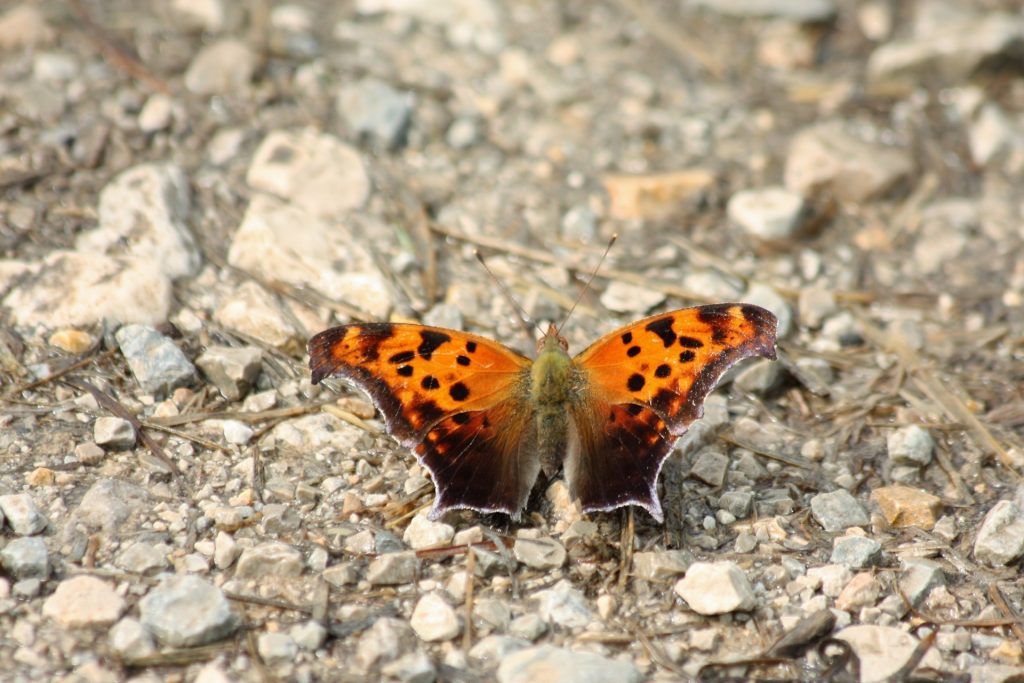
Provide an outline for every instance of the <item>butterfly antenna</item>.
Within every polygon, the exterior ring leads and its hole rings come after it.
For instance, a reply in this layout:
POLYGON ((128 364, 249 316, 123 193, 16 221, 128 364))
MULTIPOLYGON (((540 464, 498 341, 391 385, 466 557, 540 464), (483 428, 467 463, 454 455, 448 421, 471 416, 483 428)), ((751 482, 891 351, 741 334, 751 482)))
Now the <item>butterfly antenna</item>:
MULTIPOLYGON (((487 264, 484 257, 478 250, 474 250, 474 255, 488 274, 496 284, 508 304, 516 311, 519 322, 527 337, 532 340, 534 338, 532 324, 528 316, 520 304, 516 301, 507 287, 494 273, 487 264)), ((543 332, 538 325, 537 329, 543 334, 543 332)))
POLYGON ((572 306, 557 328, 559 333, 568 320, 588 290, 606 258, 611 248, 616 241, 618 236, 617 233, 613 233, 597 265, 591 273, 587 281, 584 286, 580 291, 572 306))

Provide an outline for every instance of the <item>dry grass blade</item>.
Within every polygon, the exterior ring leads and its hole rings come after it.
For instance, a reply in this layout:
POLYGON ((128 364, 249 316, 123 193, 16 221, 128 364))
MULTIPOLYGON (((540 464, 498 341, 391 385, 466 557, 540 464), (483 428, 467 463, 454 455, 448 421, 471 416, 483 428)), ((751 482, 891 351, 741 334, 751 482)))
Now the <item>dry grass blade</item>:
POLYGON ((100 361, 108 359, 116 353, 118 349, 109 349, 105 352, 97 356, 95 353, 99 348, 98 344, 91 349, 85 352, 84 356, 64 367, 39 379, 12 388, 5 394, 8 396, 13 396, 25 391, 34 389, 59 379, 69 373, 85 367, 94 361, 100 361))
POLYGON ((140 421, 121 404, 95 387, 91 383, 73 378, 59 380, 72 388, 90 393, 100 405, 116 416, 126 420, 133 426, 140 439, 156 459, 174 475, 179 478, 182 473, 175 463, 168 457, 160 445, 148 435, 140 421))
POLYGON ((989 587, 989 595, 995 605, 1007 618, 1012 620, 1011 628, 1019 641, 1024 645, 1024 627, 1021 623, 1021 617, 1005 598, 998 584, 992 583, 989 587))
POLYGON ((475 553, 471 552, 472 544, 468 544, 467 549, 466 566, 465 570, 466 576, 465 599, 465 629, 463 634, 462 649, 467 652, 472 645, 473 635, 473 617, 475 578, 476 558, 475 553))
POLYGON ((618 581, 618 591, 621 593, 625 591, 632 567, 633 550, 635 539, 634 509, 631 505, 626 512, 627 518, 627 522, 623 527, 620 545, 620 561, 618 581))
POLYGON ((947 388, 951 380, 944 378, 941 382, 931 369, 926 367, 918 355, 900 339, 890 335, 862 316, 858 316, 866 337, 876 345, 896 355, 904 365, 915 385, 951 419, 965 425, 976 444, 983 452, 994 454, 1012 475, 1018 479, 1022 476, 1015 468, 1016 464, 1014 459, 988 429, 970 410, 959 397, 947 388))
POLYGON ((158 78, 139 61, 112 40, 105 30, 94 21, 80 0, 70 0, 70 5, 73 11, 79 19, 86 32, 97 48, 113 65, 129 74, 133 78, 162 93, 168 95, 172 94, 170 87, 162 80, 158 78))
POLYGON ((375 426, 368 423, 352 413, 332 404, 327 404, 323 406, 323 411, 348 423, 374 436, 382 434, 382 430, 375 426))
POLYGON ((235 648, 232 643, 208 645, 185 649, 166 651, 149 655, 121 659, 121 664, 127 668, 172 667, 182 667, 197 663, 206 662, 226 653, 232 652, 235 648))
MULTIPOLYGON (((453 230, 432 222, 431 229, 440 234, 472 244, 523 258, 540 263, 565 267, 575 271, 589 272, 593 269, 574 259, 552 253, 548 251, 526 247, 518 243, 497 238, 480 235, 470 235, 453 230)), ((706 295, 679 287, 670 283, 661 282, 630 271, 620 270, 604 267, 599 275, 603 278, 624 282, 652 289, 682 299, 706 303, 716 303, 716 300, 706 295)))
POLYGON ((189 413, 171 416, 153 417, 148 420, 152 424, 164 427, 171 427, 209 420, 235 420, 245 422, 261 422, 297 416, 317 411, 334 402, 335 398, 317 403, 254 412, 240 411, 224 411, 205 413, 189 413))
POLYGON ((618 4, 635 18, 650 35, 679 58, 687 65, 696 63, 716 78, 721 79, 725 72, 723 64, 708 51, 703 49, 692 39, 687 39, 686 32, 680 27, 653 12, 640 0, 617 0, 618 4))

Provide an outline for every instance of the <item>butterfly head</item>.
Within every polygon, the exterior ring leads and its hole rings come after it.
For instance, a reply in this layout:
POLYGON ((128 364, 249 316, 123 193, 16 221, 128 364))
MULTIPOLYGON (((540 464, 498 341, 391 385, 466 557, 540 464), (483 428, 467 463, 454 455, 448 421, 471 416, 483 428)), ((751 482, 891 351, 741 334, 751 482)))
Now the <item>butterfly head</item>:
POLYGON ((547 330, 537 343, 537 353, 539 354, 547 350, 553 350, 558 348, 565 353, 568 349, 568 341, 560 333, 558 328, 555 324, 551 323, 547 330))

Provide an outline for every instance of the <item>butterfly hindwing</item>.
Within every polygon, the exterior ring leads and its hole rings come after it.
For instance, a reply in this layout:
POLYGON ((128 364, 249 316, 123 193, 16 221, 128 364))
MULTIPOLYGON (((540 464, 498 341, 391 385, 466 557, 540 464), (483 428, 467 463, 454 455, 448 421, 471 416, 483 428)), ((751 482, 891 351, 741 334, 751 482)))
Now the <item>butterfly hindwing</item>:
POLYGON ((467 508, 485 512, 503 512, 518 519, 541 467, 535 449, 528 409, 514 399, 485 410, 457 413, 440 421, 427 434, 423 442, 415 448, 415 453, 423 465, 429 469, 436 484, 437 496, 428 517, 434 520, 450 508, 467 508))
POLYGON ((656 482, 664 459, 671 451, 678 438, 670 433, 664 420, 650 409, 637 404, 613 405, 593 400, 579 405, 572 413, 577 435, 565 459, 565 475, 572 496, 580 500, 585 511, 609 510, 633 503, 644 508, 658 521, 664 520, 656 488, 656 482))

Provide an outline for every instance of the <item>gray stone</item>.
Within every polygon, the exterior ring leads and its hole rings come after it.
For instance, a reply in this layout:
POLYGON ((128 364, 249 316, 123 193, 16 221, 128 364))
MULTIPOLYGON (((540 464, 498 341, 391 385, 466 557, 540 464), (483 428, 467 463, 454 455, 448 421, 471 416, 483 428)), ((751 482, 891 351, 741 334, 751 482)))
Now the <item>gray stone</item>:
POLYGON ((126 616, 116 623, 110 630, 108 639, 111 649, 124 659, 129 660, 148 656, 154 653, 156 649, 150 633, 138 620, 126 616))
POLYGON ((265 533, 275 535, 291 533, 299 529, 303 520, 295 508, 279 503, 271 503, 264 506, 261 525, 265 533))
POLYGON ((130 545, 117 556, 115 563, 125 570, 141 574, 162 570, 168 567, 168 556, 172 550, 165 544, 153 544, 140 541, 130 545))
POLYGON ((594 618, 589 609, 589 603, 585 596, 568 581, 563 579, 556 583, 554 587, 536 593, 534 597, 538 604, 538 614, 547 621, 568 629, 583 628, 594 618))
POLYGON ((1015 683, 1024 677, 1024 667, 1001 664, 980 664, 969 668, 968 672, 970 676, 970 683, 1015 683))
POLYGON ((224 397, 233 401, 242 399, 256 383, 262 367, 262 350, 254 347, 239 347, 209 346, 196 360, 196 364, 208 379, 213 382, 224 397))
POLYGON ((243 550, 238 560, 235 572, 235 578, 259 578, 271 576, 293 577, 301 575, 304 565, 302 553, 288 544, 270 541, 243 550))
MULTIPOLYGON (((867 79, 874 84, 896 82, 917 88, 924 78, 935 85, 958 84, 967 79, 986 63, 998 57, 1011 58, 1019 54, 1024 36, 1024 21, 1018 16, 1000 12, 978 13, 964 11, 944 14, 939 21, 931 21, 926 17, 918 17, 918 28, 909 37, 890 41, 880 46, 871 54, 867 64, 867 79)), ((917 10, 921 14, 930 4, 940 6, 945 3, 922 3, 917 10)))
POLYGON ((323 625, 313 620, 307 621, 293 625, 289 631, 291 637, 297 645, 305 650, 314 651, 320 648, 326 640, 327 631, 323 625))
POLYGON ((753 507, 754 494, 750 491, 728 491, 719 496, 719 508, 731 514, 738 519, 743 519, 750 515, 753 507))
POLYGON ((784 241, 794 239, 801 229, 805 206, 804 197, 783 187, 766 187, 737 192, 730 199, 727 206, 728 218, 748 234, 765 241, 784 241))
POLYGON ((468 654, 470 659, 482 668, 487 669, 493 669, 510 653, 530 647, 530 643, 522 639, 500 635, 489 635, 478 641, 470 650, 468 654))
POLYGON ((890 432, 887 438, 887 449, 889 461, 894 464, 921 467, 927 466, 931 462, 934 448, 934 441, 928 431, 916 425, 911 425, 890 432))
POLYGON ((196 377, 195 368, 180 349, 172 341, 147 325, 123 325, 114 335, 133 375, 144 392, 154 395, 165 395, 176 388, 192 383, 196 377))
POLYGON ((257 649, 261 658, 270 665, 293 661, 298 653, 298 646, 289 634, 277 632, 268 632, 260 634, 257 640, 257 649))
MULTIPOLYGON (((302 212, 281 212, 278 239, 286 246, 299 248, 302 253, 327 259, 336 258, 338 249, 349 242, 344 236, 331 235, 338 227, 334 222, 365 203, 371 191, 370 180, 360 153, 337 137, 310 129, 296 131, 277 130, 269 133, 258 147, 247 172, 247 182, 254 189, 274 196, 318 217, 331 221, 326 228, 318 225, 311 235, 301 226, 287 221, 303 218, 302 212), (321 244, 331 246, 331 252, 317 256, 317 242, 310 241, 322 236, 330 238, 321 244), (299 229, 296 243, 289 244, 290 230, 299 229)), ((273 205, 251 207, 246 219, 269 221, 276 218, 269 210, 273 205)), ((268 228, 275 230, 276 222, 268 228)))
POLYGON ((564 565, 567 555, 564 546, 555 539, 543 537, 536 537, 531 533, 524 533, 532 530, 521 530, 518 535, 513 547, 513 554, 516 560, 532 568, 542 570, 549 570, 558 568, 564 565))
POLYGON ((1005 499, 996 503, 986 515, 978 532, 974 547, 974 555, 977 560, 994 567, 1009 565, 1024 555, 1024 513, 1017 503, 1005 499))
POLYGON ((600 298, 601 304, 610 311, 625 313, 642 314, 665 301, 666 295, 662 292, 619 280, 615 280, 607 286, 600 298))
POLYGON ((367 629, 360 635, 356 648, 355 660, 358 667, 364 670, 368 670, 376 664, 392 661, 415 647, 416 641, 415 634, 407 623, 399 618, 383 617, 376 620, 371 627, 367 629))
POLYGON ((547 631, 547 622, 537 614, 531 612, 517 617, 510 622, 508 630, 510 636, 533 642, 547 631))
POLYGON ((256 53, 240 40, 229 38, 225 38, 201 48, 190 64, 184 76, 184 82, 187 90, 200 95, 218 95, 241 91, 248 89, 258 66, 259 59, 256 53))
POLYGON ((45 15, 38 7, 27 3, 22 3, 10 7, 0 17, 0 49, 15 51, 33 46, 42 46, 53 42, 56 36, 56 31, 48 25, 45 15))
POLYGON ((903 561, 903 567, 899 577, 899 586, 902 592, 914 606, 919 605, 933 588, 945 585, 945 579, 941 565, 936 561, 923 558, 908 558, 903 561))
POLYGON ((868 515, 858 501, 847 491, 840 489, 832 492, 818 494, 811 498, 810 505, 812 515, 825 531, 834 532, 842 531, 850 527, 867 525, 869 521, 868 515))
POLYGON ((459 619, 453 608, 438 593, 430 593, 423 596, 417 603, 410 620, 410 626, 420 639, 429 642, 450 640, 458 635, 462 629, 459 619))
POLYGON ((685 576, 675 584, 674 590, 697 614, 708 615, 722 614, 736 611, 748 611, 753 609, 757 603, 748 579, 740 567, 731 561, 713 562, 697 562, 690 566, 685 576))
POLYGON ((118 620, 125 608, 125 601, 108 582, 91 576, 79 575, 62 581, 57 587, 56 591, 43 602, 42 615, 52 619, 62 626, 72 628, 109 625, 118 620))
POLYGON ((560 683, 640 683, 643 679, 641 672, 631 663, 607 658, 588 653, 579 653, 546 645, 514 651, 505 657, 498 668, 497 679, 499 683, 537 683, 556 680, 560 683))
POLYGON ((133 483, 118 479, 105 478, 99 480, 91 486, 84 496, 75 512, 76 517, 88 526, 101 528, 106 532, 114 532, 130 520, 138 523, 144 511, 152 509, 152 498, 146 490, 133 483))
POLYGON ((2 304, 11 310, 12 322, 18 325, 53 328, 94 325, 105 321, 127 323, 158 324, 166 320, 171 304, 171 283, 165 274, 147 262, 133 258, 116 258, 100 254, 53 250, 40 262, 28 265, 32 276, 11 289, 2 304))
POLYGON ((117 450, 129 449, 134 447, 136 442, 136 433, 132 423, 123 418, 110 416, 103 416, 96 419, 93 430, 94 441, 97 445, 117 450))
POLYGON ((835 564, 841 564, 852 569, 860 569, 877 564, 881 558, 881 544, 874 539, 858 536, 841 536, 833 539, 833 548, 830 561, 835 564))
POLYGON ((7 573, 16 579, 35 578, 44 579, 48 577, 50 569, 48 551, 44 541, 40 536, 15 538, 7 543, 0 552, 0 564, 7 573))
POLYGON ((343 85, 337 97, 336 107, 350 130, 357 136, 368 141, 372 144, 387 150, 395 150, 403 145, 410 125, 416 99, 413 93, 396 90, 386 83, 373 78, 367 78, 355 83, 343 85))
POLYGON ((913 160, 905 150, 866 141, 851 134, 840 121, 827 121, 812 126, 797 134, 792 140, 785 170, 785 184, 789 189, 807 196, 820 189, 829 189, 840 201, 861 202, 884 196, 913 172, 913 160))
POLYGON ((131 168, 118 175, 105 186, 100 194, 98 211, 99 227, 84 233, 76 241, 77 251, 142 261, 171 279, 194 275, 200 266, 201 256, 188 225, 191 211, 190 189, 185 171, 176 165, 165 163, 146 163, 131 168))
POLYGON ((688 475, 715 487, 721 486, 724 482, 730 458, 721 453, 709 450, 703 450, 699 454, 688 475))
POLYGON ((813 285, 801 289, 798 301, 798 313, 801 324, 813 329, 819 328, 827 317, 836 312, 837 304, 833 291, 825 286, 813 285))
POLYGON ((218 33, 226 27, 227 13, 222 0, 173 0, 171 5, 178 21, 184 28, 192 30, 213 33, 218 33))
POLYGON ((448 128, 445 135, 445 139, 448 144, 455 149, 462 150, 470 148, 479 141, 480 133, 480 122, 476 117, 470 116, 463 116, 454 119, 448 128))
POLYGON ((568 209, 561 219, 562 235, 565 239, 574 240, 583 244, 592 244, 597 237, 598 223, 597 217, 593 210, 587 205, 576 205, 568 209))
POLYGON ((167 576, 139 602, 140 620, 146 627, 162 644, 172 647, 191 647, 210 643, 233 634, 241 622, 221 590, 207 581, 195 576, 167 576))
POLYGON ((737 372, 733 381, 735 386, 742 391, 762 395, 771 391, 781 384, 783 376, 783 368, 780 363, 767 359, 755 359, 743 365, 737 372))
POLYGON ((695 561, 693 554, 686 550, 665 550, 661 551, 638 552, 633 554, 633 575, 637 578, 653 581, 664 581, 685 573, 695 561))
POLYGON ((404 551, 383 554, 374 559, 367 568, 366 578, 372 585, 400 585, 410 583, 415 579, 419 569, 419 560, 414 551, 404 551))
POLYGON ((455 533, 454 528, 450 525, 429 520, 425 511, 413 517, 403 534, 403 541, 412 549, 418 549, 443 546, 451 543, 455 533))
MULTIPOLYGON (((860 659, 861 683, 880 683, 887 680, 908 662, 910 658, 915 655, 918 645, 918 639, 896 627, 869 625, 856 625, 843 628, 835 637, 848 643, 860 659)), ((936 650, 930 650, 918 666, 942 669, 942 657, 936 650)))
POLYGON ((477 627, 502 632, 506 631, 511 620, 511 613, 507 601, 499 599, 487 598, 479 598, 474 603, 472 617, 477 627))
MULTIPOLYGON (((229 263, 271 281, 279 281, 299 287, 309 287, 332 299, 356 302, 373 317, 386 317, 392 305, 390 286, 379 269, 370 251, 348 230, 339 228, 337 220, 319 217, 294 205, 301 197, 292 198, 292 203, 286 204, 259 193, 251 201, 241 224, 234 236, 228 255, 229 263)), ((307 192, 312 192, 318 184, 308 180, 307 192)), ((344 194, 333 188, 334 196, 344 194)))
POLYGON ((29 494, 9 494, 0 496, 0 510, 6 523, 17 535, 24 536, 33 535, 41 532, 46 528, 47 520, 42 514, 29 494))
POLYGON ((390 680, 394 680, 403 683, 434 683, 437 677, 437 673, 431 660, 427 654, 420 649, 403 655, 381 667, 381 673, 390 680))
POLYGON ((174 99, 162 93, 155 93, 149 97, 139 114, 138 119, 139 130, 145 133, 154 133, 168 128, 172 123, 175 106, 174 99))
POLYGON ((11 588, 11 593, 16 597, 24 599, 30 599, 38 597, 40 593, 42 585, 42 581, 37 578, 28 578, 15 582, 11 588))

